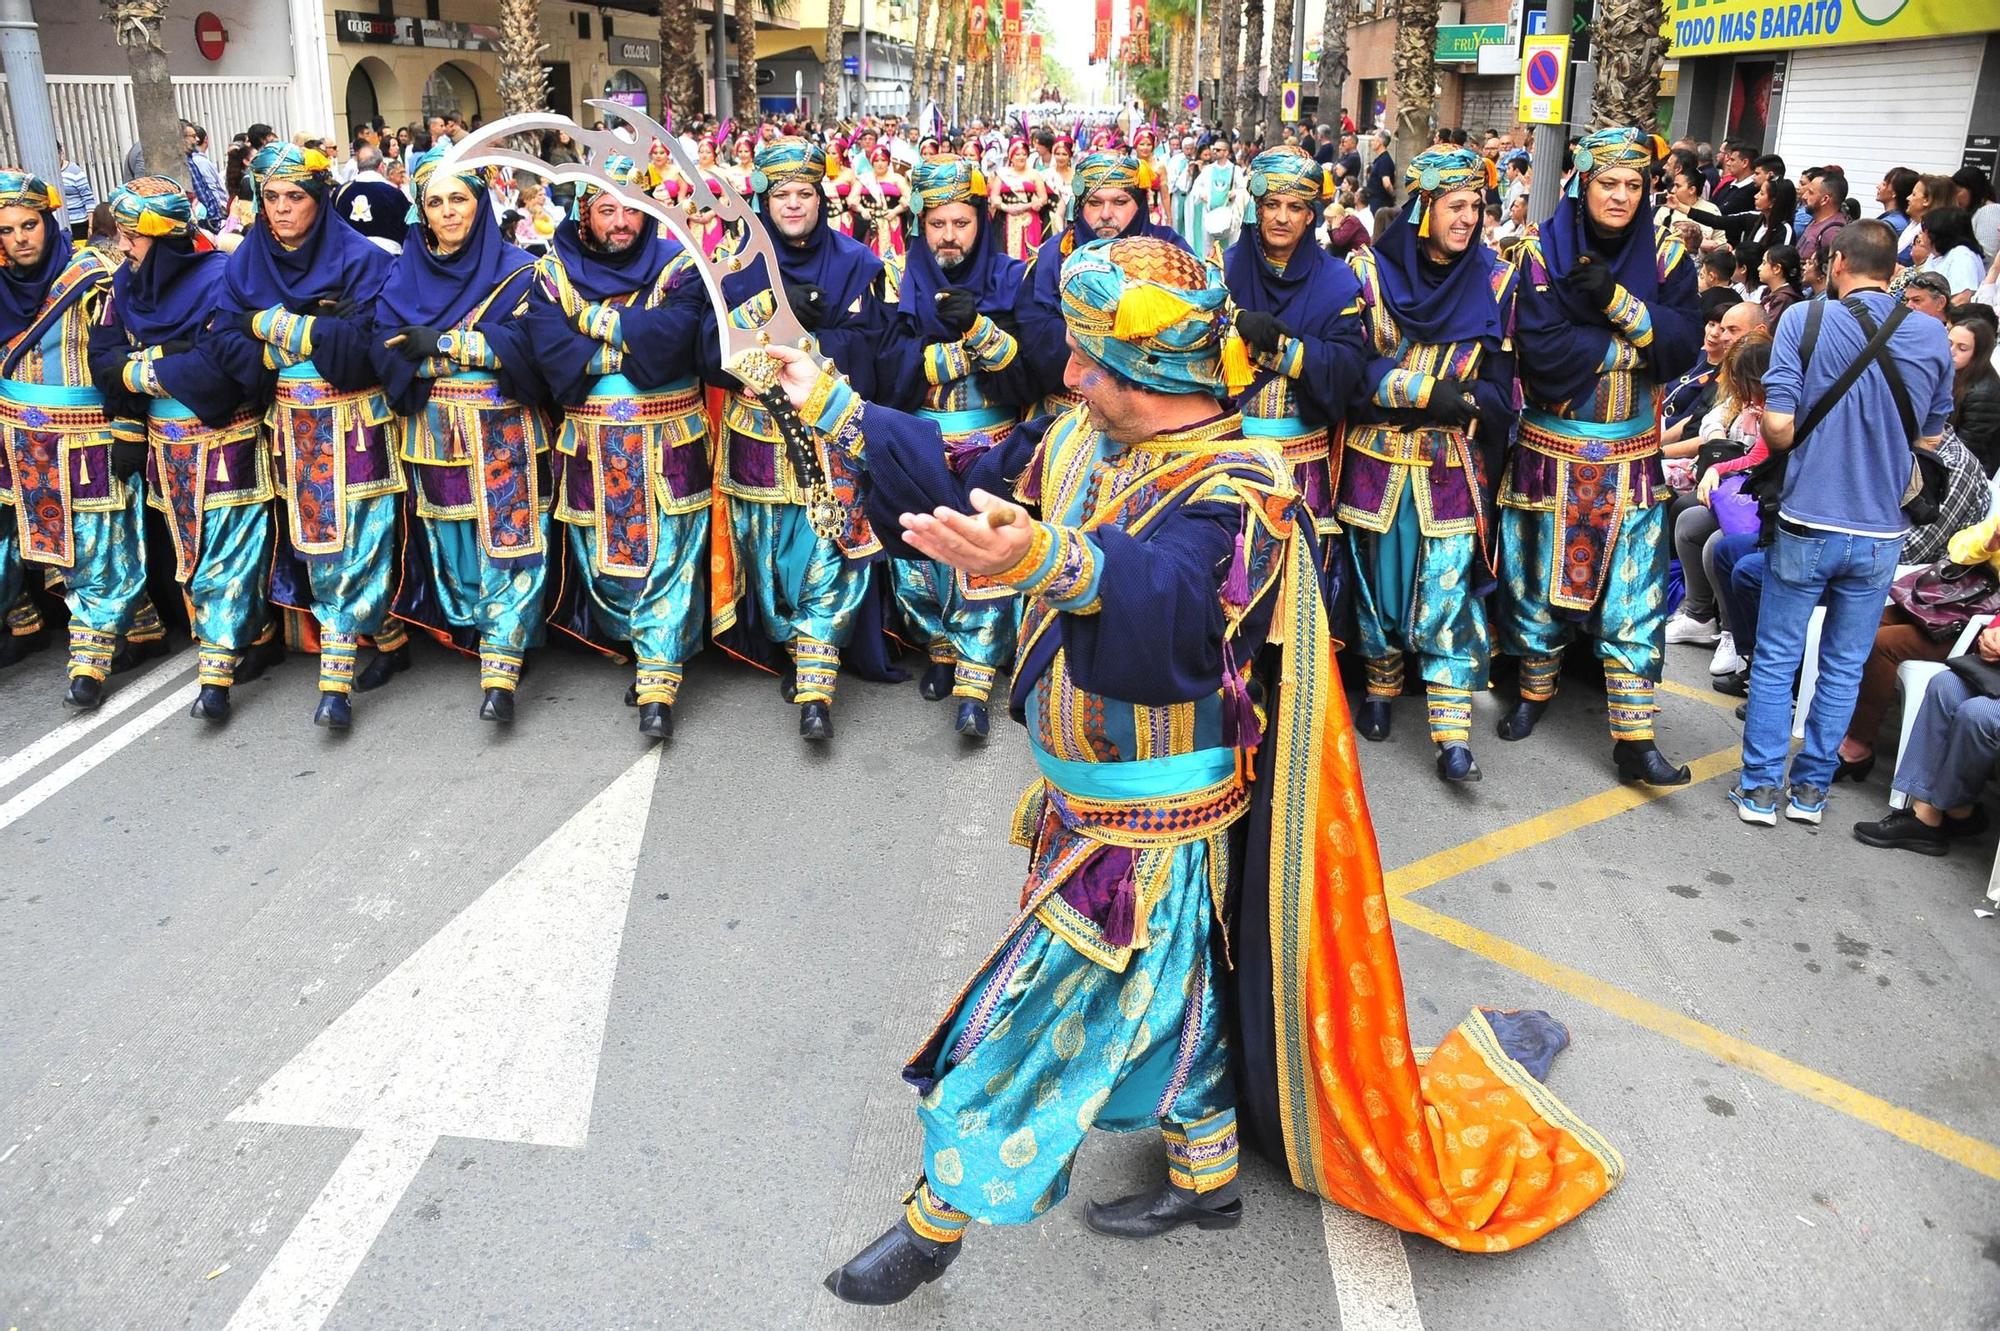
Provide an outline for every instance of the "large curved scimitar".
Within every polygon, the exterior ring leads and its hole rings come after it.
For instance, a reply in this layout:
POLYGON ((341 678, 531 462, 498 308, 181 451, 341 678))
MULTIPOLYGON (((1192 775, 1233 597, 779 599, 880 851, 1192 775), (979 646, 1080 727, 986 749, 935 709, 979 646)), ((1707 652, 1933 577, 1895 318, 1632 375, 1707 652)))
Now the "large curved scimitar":
POLYGON ((455 144, 438 163, 441 170, 505 167, 555 182, 586 185, 609 194, 625 206, 657 219, 678 241, 702 281, 714 313, 723 368, 740 380, 772 416, 807 492, 807 513, 816 531, 829 539, 843 527, 843 513, 828 484, 816 443, 777 385, 782 366, 765 348, 781 342, 806 350, 822 367, 827 363, 787 300, 772 241, 746 200, 724 179, 708 180, 671 132, 639 110, 615 101, 591 99, 584 104, 631 128, 630 137, 611 124, 589 131, 569 118, 545 111, 508 116, 486 125, 455 144), (611 156, 632 156, 649 139, 663 145, 689 185, 688 203, 670 203, 607 175, 603 165, 611 156), (772 311, 752 328, 733 324, 723 289, 724 278, 745 271, 760 260, 772 311), (575 163, 552 163, 508 145, 521 135, 564 132, 587 152, 575 163), (692 212, 714 214, 729 228, 730 240, 711 257, 697 240, 692 212))

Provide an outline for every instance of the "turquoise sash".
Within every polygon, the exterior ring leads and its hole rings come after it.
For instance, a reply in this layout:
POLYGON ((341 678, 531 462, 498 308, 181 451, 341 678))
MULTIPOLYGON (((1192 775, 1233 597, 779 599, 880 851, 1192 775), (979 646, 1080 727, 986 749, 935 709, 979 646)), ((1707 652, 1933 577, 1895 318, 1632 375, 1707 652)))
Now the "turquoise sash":
POLYGON ((1060 759, 1044 751, 1039 745, 1031 745, 1038 768, 1049 783, 1063 793, 1096 800, 1136 800, 1189 794, 1217 784, 1236 770, 1236 750, 1228 748, 1209 748, 1166 757, 1099 763, 1060 759))
POLYGON ((1620 442, 1640 437, 1655 429, 1657 423, 1653 414, 1647 413, 1628 421, 1607 423, 1570 419, 1533 407, 1525 407, 1522 413, 1523 423, 1553 434, 1574 438, 1585 438, 1611 442, 1620 442))
POLYGON ((648 389, 642 389, 621 373, 607 373, 599 377, 588 395, 591 400, 610 398, 618 399, 679 393, 696 387, 696 379, 691 375, 659 387, 648 389))
POLYGON ((150 419, 161 420, 185 420, 194 419, 196 415, 194 411, 175 399, 169 398, 154 398, 149 400, 147 414, 150 419))
POLYGON ((1294 438, 1315 432, 1300 418, 1295 416, 1274 418, 1264 418, 1246 414, 1242 418, 1242 430, 1245 436, 1256 438, 1294 438))
POLYGON ((936 423, 942 433, 948 436, 993 429, 1014 420, 1014 412, 1009 408, 989 406, 955 411, 922 410, 919 414, 922 418, 936 423))
POLYGON ((95 387, 50 385, 12 379, 0 379, 0 397, 23 405, 58 408, 79 408, 102 407, 102 396, 95 387))

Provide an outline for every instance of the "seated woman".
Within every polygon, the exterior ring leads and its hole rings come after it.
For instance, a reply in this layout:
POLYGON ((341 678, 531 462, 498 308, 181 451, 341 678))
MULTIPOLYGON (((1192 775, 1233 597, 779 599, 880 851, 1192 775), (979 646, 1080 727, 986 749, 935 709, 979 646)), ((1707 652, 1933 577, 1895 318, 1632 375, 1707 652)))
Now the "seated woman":
POLYGON ((1977 802, 2000 757, 2000 657, 2000 621, 1981 631, 1971 652, 1930 681, 1909 744, 1898 760, 1896 787, 1911 796, 1907 809, 1893 810, 1880 820, 1855 824, 1853 834, 1863 844, 1936 856, 1947 855, 1951 841, 1981 834, 1987 822, 1977 802))
POLYGON ((1671 538, 1684 575, 1685 597, 1665 630, 1668 643, 1716 644, 1710 673, 1727 674, 1743 668, 1732 637, 1730 616, 1717 593, 1709 550, 1721 527, 1709 502, 1720 479, 1753 464, 1749 460, 1762 457, 1765 449, 1758 431, 1763 405, 1762 377, 1769 363, 1769 337, 1760 326, 1739 337, 1722 356, 1715 404, 1683 446, 1690 455, 1702 442, 1733 440, 1745 448, 1738 458, 1710 466, 1694 489, 1674 501, 1671 538))
POLYGON ((1973 453, 1989 476, 2000 470, 2000 373, 1994 368, 1995 326, 1987 306, 1962 306, 1952 310, 1948 319, 1951 351, 1954 368, 1952 426, 1965 446, 1973 453))

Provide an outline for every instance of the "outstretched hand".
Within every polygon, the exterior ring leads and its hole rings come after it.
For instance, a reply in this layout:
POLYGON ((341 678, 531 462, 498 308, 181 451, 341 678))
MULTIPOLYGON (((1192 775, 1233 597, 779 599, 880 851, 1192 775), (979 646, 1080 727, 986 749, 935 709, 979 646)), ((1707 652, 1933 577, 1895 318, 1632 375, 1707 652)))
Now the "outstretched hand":
POLYGON ((1034 528, 1025 511, 979 488, 968 495, 975 513, 966 514, 941 506, 928 513, 905 513, 898 518, 908 544, 930 558, 975 575, 993 576, 1015 566, 1026 555, 1033 540, 1034 528))

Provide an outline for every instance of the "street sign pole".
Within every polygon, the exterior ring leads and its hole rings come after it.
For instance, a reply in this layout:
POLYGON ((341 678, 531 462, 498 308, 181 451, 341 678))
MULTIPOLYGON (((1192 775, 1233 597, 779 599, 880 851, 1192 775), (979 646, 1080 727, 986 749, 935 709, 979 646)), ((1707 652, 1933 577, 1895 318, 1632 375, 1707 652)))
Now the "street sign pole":
MULTIPOLYGON (((1566 163, 1568 128, 1566 123, 1534 125, 1535 141, 1531 158, 1532 174, 1528 214, 1530 219, 1540 223, 1552 214, 1558 198, 1566 163)), ((1548 0, 1548 32, 1552 34, 1569 33, 1572 21, 1572 0, 1548 0)))

